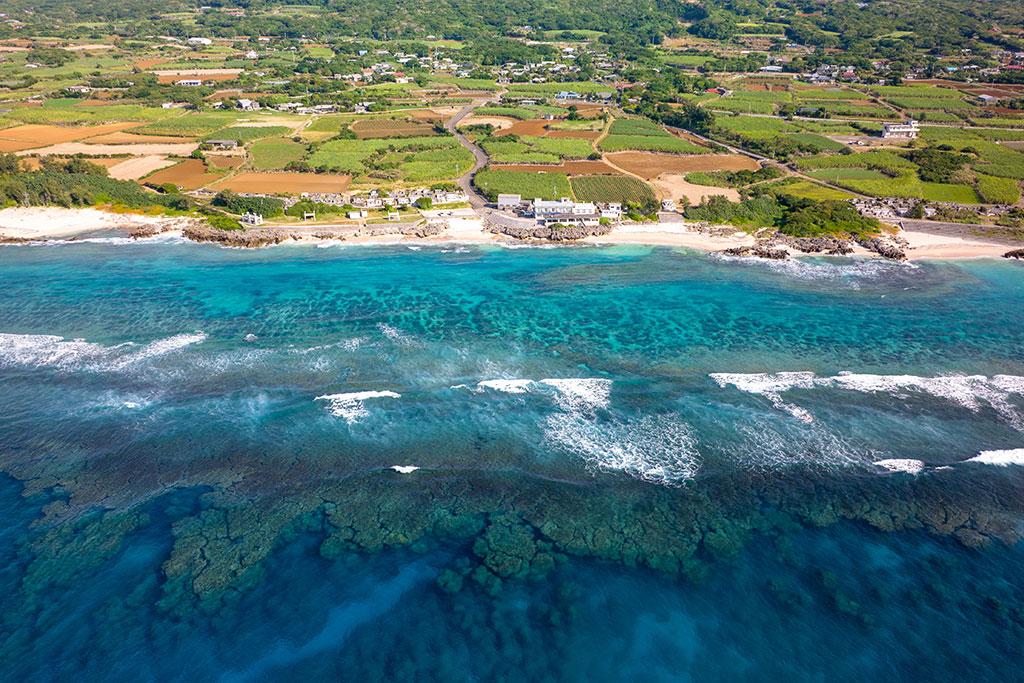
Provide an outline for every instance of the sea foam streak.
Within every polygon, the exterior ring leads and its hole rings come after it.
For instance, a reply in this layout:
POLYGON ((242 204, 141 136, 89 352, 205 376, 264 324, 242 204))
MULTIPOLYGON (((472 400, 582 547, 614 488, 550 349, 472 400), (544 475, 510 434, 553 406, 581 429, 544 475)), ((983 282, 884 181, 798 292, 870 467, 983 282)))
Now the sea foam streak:
POLYGON ((80 339, 69 339, 53 335, 34 335, 0 334, 0 366, 13 365, 36 367, 50 367, 66 371, 80 369, 95 371, 117 371, 182 349, 187 346, 204 341, 208 337, 205 333, 198 331, 153 341, 134 351, 125 352, 137 348, 136 344, 129 342, 107 347, 80 339))
POLYGON ((599 420, 589 416, 571 412, 552 415, 546 421, 545 437, 551 445, 580 457, 591 467, 605 471, 619 471, 649 482, 670 485, 679 485, 695 476, 700 467, 701 459, 697 447, 697 440, 688 426, 674 415, 646 416, 635 421, 611 420, 599 420))
POLYGON ((743 392, 765 396, 775 407, 802 417, 796 412, 803 410, 783 401, 780 394, 795 389, 830 388, 866 393, 887 393, 899 398, 907 398, 912 394, 924 394, 954 403, 976 413, 987 404, 1002 418, 1018 429, 1024 431, 1024 415, 1007 399, 1012 395, 1024 395, 1024 376, 997 375, 990 378, 979 375, 951 375, 931 377, 908 375, 884 375, 843 373, 830 377, 819 377, 810 372, 781 372, 777 373, 714 373, 709 376, 721 387, 733 386, 743 392))
POLYGON ((1005 467, 1012 465, 1024 465, 1024 448, 1020 449, 1000 450, 983 451, 976 456, 971 458, 963 462, 974 462, 1005 467))
POLYGON ((925 465, 923 461, 915 459, 884 459, 872 463, 890 472, 901 472, 915 475, 920 473, 924 469, 925 465))
POLYGON ((331 414, 345 419, 350 425, 370 414, 364 405, 365 401, 377 398, 388 398, 399 399, 401 395, 392 391, 368 391, 322 395, 316 397, 314 401, 328 401, 331 414))

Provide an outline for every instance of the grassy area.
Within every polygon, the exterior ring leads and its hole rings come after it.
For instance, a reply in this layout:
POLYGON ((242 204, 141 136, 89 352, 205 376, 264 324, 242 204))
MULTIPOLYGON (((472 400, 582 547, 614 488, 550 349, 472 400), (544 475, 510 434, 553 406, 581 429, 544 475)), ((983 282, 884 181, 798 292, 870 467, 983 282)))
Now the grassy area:
POLYGON ((288 138, 275 137, 261 140, 254 142, 249 150, 253 166, 261 170, 277 170, 285 168, 289 163, 301 160, 306 152, 306 146, 295 142, 288 138))
POLYGON ((527 198, 555 199, 573 196, 567 175, 563 173, 539 173, 493 169, 483 169, 475 175, 474 184, 493 201, 499 193, 515 193, 527 198))
POLYGON ((839 201, 852 199, 854 195, 850 193, 816 184, 805 180, 793 179, 787 179, 765 186, 765 188, 779 194, 783 194, 794 197, 818 201, 839 201))

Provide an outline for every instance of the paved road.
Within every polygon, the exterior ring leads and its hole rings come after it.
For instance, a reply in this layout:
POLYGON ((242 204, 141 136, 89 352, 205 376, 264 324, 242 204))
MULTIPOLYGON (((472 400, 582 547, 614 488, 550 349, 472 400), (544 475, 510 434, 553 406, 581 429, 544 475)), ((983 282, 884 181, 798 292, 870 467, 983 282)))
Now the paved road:
POLYGON ((454 135, 461 145, 470 151, 474 156, 474 167, 457 181, 468 198, 472 207, 477 210, 485 208, 487 201, 486 197, 479 193, 473 185, 472 180, 476 173, 488 163, 488 158, 485 152, 477 145, 457 130, 457 124, 471 114, 474 109, 485 103, 484 101, 477 101, 466 106, 445 124, 445 128, 454 135))

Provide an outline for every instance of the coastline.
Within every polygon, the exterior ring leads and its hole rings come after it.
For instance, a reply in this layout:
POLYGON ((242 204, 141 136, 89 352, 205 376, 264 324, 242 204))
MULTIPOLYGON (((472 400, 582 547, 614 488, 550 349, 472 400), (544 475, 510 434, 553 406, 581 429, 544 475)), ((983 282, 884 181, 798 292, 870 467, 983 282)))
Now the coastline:
MULTIPOLYGON (((569 242, 532 241, 518 240, 486 231, 481 219, 460 218, 450 222, 447 231, 431 234, 380 233, 377 229, 364 232, 357 228, 332 229, 328 225, 305 228, 267 226, 262 229, 267 235, 280 231, 278 240, 268 244, 346 244, 358 246, 462 244, 466 245, 525 246, 599 246, 640 245, 681 248, 710 252, 753 247, 757 240, 750 234, 719 225, 713 233, 695 230, 681 222, 618 226, 606 235, 591 236, 569 242)), ((0 210, 0 242, 18 243, 73 239, 97 232, 118 231, 139 239, 157 236, 189 238, 186 228, 195 224, 194 218, 110 212, 92 208, 32 207, 12 207, 0 210)), ((906 260, 955 260, 1002 257, 1015 246, 1011 243, 917 230, 901 230, 897 235, 906 242, 906 260)), ((877 257, 875 253, 856 245, 850 256, 877 257)), ((268 245, 229 244, 242 248, 268 245)), ((791 258, 806 255, 798 251, 790 251, 791 258)))

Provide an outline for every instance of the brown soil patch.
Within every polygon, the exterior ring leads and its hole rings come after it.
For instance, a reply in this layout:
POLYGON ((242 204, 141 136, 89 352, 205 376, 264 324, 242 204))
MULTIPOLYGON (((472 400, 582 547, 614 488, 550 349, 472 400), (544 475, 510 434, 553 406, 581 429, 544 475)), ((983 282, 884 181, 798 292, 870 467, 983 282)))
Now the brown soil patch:
POLYGON ((436 134, 430 123, 413 121, 382 119, 364 119, 352 124, 351 129, 359 139, 374 139, 396 137, 407 137, 428 136, 436 134))
POLYGON ((118 163, 108 167, 110 177, 121 180, 137 180, 157 170, 173 165, 177 162, 161 155, 153 155, 141 157, 134 157, 126 160, 117 158, 118 163))
POLYGON ((0 153, 8 153, 31 149, 37 146, 37 143, 26 142, 22 142, 0 139, 0 153))
POLYGON ((215 189, 228 189, 236 192, 278 194, 323 193, 342 193, 348 188, 351 180, 350 176, 324 174, 275 172, 249 172, 215 182, 215 189))
POLYGON ((152 144, 132 144, 128 145, 90 144, 83 142, 67 142, 48 146, 43 148, 33 149, 33 153, 43 156, 50 155, 74 155, 78 154, 102 156, 115 155, 126 155, 141 156, 161 154, 184 157, 189 155, 198 147, 197 143, 184 143, 172 144, 168 143, 152 144))
POLYGON ((746 156, 726 154, 677 155, 646 152, 627 152, 608 153, 607 158, 615 165, 629 172, 650 180, 664 173, 676 173, 683 174, 696 171, 736 170, 755 170, 759 167, 756 161, 746 156))
POLYGON ((422 121, 433 122, 442 120, 444 117, 436 111, 428 110, 417 110, 408 113, 412 118, 418 121, 422 121))
POLYGON ((541 119, 534 120, 518 121, 510 127, 498 133, 501 135, 531 136, 543 136, 548 132, 546 127, 549 121, 541 119))
POLYGON ((601 136, 601 131, 573 130, 552 130, 547 133, 546 137, 553 138, 577 138, 582 139, 595 140, 601 136))
POLYGON ((516 120, 508 117, 492 116, 479 116, 471 115, 459 123, 459 127, 481 125, 490 125, 496 130, 505 130, 510 128, 515 125, 516 120))
POLYGON ((559 172, 571 175, 622 175, 619 171, 602 161, 594 160, 579 160, 577 161, 566 161, 560 164, 545 165, 539 164, 519 164, 491 165, 495 169, 534 172, 559 172))
POLYGON ((193 138, 183 137, 152 135, 146 135, 127 132, 116 132, 89 138, 86 140, 86 144, 98 144, 117 145, 126 144, 167 144, 191 142, 193 138))
POLYGON ((154 58, 146 58, 137 60, 134 62, 134 66, 141 70, 148 70, 162 63, 169 62, 171 58, 165 57, 156 57, 154 58))
POLYGON ((234 169, 239 168, 243 165, 245 160, 244 156, 239 155, 233 156, 206 154, 206 160, 208 165, 218 169, 234 169))
POLYGON ((95 136, 120 131, 140 124, 133 122, 121 122, 101 125, 72 127, 41 124, 26 124, 0 130, 0 143, 13 143, 16 149, 12 149, 10 144, 6 145, 8 149, 0 149, 0 151, 16 151, 66 142, 81 140, 95 136))
POLYGON ((201 159, 187 159, 176 165, 160 170, 150 176, 146 181, 157 184, 171 183, 185 190, 195 190, 223 177, 217 174, 208 173, 205 165, 201 159))
POLYGON ((672 199, 678 201, 682 198, 686 198, 690 204, 699 204, 706 198, 712 196, 724 196, 731 201, 740 201, 739 192, 733 188, 724 188, 698 185, 687 182, 683 174, 663 174, 651 182, 659 199, 672 199))
POLYGON ((158 76, 158 82, 162 84, 169 84, 174 83, 180 80, 199 79, 204 82, 213 82, 218 83, 231 81, 238 78, 238 74, 233 74, 218 73, 214 74, 200 74, 192 75, 188 74, 178 75, 162 75, 158 76))

